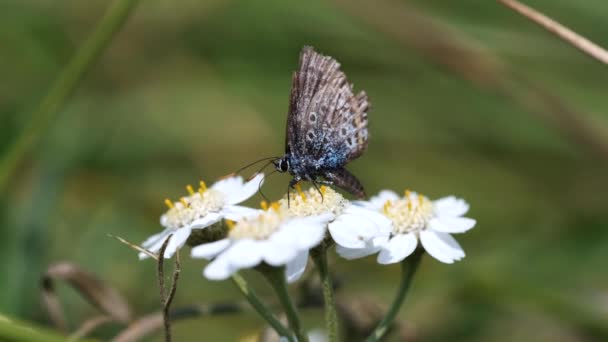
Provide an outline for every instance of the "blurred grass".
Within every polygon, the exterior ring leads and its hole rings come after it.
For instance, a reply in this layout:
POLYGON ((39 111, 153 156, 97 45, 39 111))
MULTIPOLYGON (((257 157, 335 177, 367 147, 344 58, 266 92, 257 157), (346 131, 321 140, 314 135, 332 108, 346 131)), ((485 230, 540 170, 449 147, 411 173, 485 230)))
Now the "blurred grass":
MULTIPOLYGON (((330 3, 315 0, 307 3, 187 0, 177 4, 159 1, 145 1, 121 33, 10 183, 10 193, 0 200, 1 247, 0 312, 45 323, 37 290, 39 273, 52 261, 71 259, 121 289, 139 314, 159 309, 152 262, 139 262, 131 250, 105 236, 108 232, 136 242, 157 231, 165 197, 176 198, 185 192, 184 186, 201 178, 210 182, 256 158, 282 153, 290 80, 300 48, 307 43, 339 60, 356 89, 366 89, 374 106, 370 117, 372 139, 368 153, 350 166, 372 194, 381 189, 414 189, 434 197, 456 194, 471 202, 471 216, 479 219, 477 228, 459 239, 469 256, 462 262, 448 267, 426 257, 403 312, 419 337, 426 341, 453 339, 476 341, 521 339, 551 341, 602 340, 608 338, 606 315, 608 279, 604 264, 608 257, 607 162, 563 136, 562 132, 508 100, 484 91, 428 61, 419 51, 409 49, 330 3)), ((495 3, 469 0, 456 2, 432 1, 407 2, 502 58, 510 66, 591 116, 596 125, 608 126, 608 105, 604 97, 607 69, 495 3)), ((98 17, 106 2, 63 1, 51 5, 33 1, 5 1, 0 4, 0 151, 2 154, 28 119, 19 114, 34 106, 98 17)), ((365 293, 386 303, 391 300, 398 280, 398 266, 379 267, 372 258, 354 263, 336 259, 334 270, 345 283, 344 294, 365 293)), ((607 47, 608 28, 602 24, 608 5, 599 0, 582 3, 536 0, 527 2, 607 47)), ((176 339, 187 340, 204 332, 209 339, 233 340, 257 330, 261 321, 250 314, 236 317, 204 318, 175 326, 176 339)), ((240 298, 231 286, 201 279, 202 262, 186 260, 175 305, 240 298)), ((94 313, 70 290, 62 289, 71 320, 94 313)), ((288 177, 274 176, 265 185, 267 196, 278 197, 284 190, 288 177)), ((304 315, 309 326, 321 326, 321 312, 312 310, 304 315)), ((108 337, 114 330, 106 329, 99 336, 108 337)), ((263 285, 255 275, 252 282, 263 285)), ((262 285, 259 292, 270 294, 262 285)))
POLYGON ((55 333, 14 320, 0 314, 0 338, 4 341, 34 341, 46 342, 63 341, 66 339, 55 333))

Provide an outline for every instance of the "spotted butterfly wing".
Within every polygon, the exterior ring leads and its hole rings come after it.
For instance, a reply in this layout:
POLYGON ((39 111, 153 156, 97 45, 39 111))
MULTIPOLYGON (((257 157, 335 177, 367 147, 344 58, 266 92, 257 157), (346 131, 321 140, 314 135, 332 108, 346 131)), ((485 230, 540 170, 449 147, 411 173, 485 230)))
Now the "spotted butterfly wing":
POLYGON ((357 158, 366 150, 368 141, 367 120, 367 112, 369 105, 365 92, 354 95, 352 85, 347 82, 345 74, 340 70, 340 64, 331 57, 319 54, 310 47, 306 47, 301 51, 299 68, 293 77, 289 112, 287 122, 286 155, 290 155, 294 167, 290 172, 295 176, 314 181, 319 176, 359 197, 365 197, 363 188, 357 179, 344 168, 345 163, 357 158))

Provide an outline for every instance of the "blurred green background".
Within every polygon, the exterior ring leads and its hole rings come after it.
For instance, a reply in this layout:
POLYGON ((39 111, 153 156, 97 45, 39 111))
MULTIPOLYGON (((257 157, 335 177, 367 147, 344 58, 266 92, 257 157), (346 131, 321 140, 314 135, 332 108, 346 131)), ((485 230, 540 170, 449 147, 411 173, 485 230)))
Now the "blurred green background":
MULTIPOLYGON (((413 189, 434 198, 454 194, 469 200, 478 227, 458 238, 468 255, 462 262, 447 266, 425 257, 401 316, 407 320, 413 337, 423 341, 461 340, 474 341, 591 341, 608 339, 608 204, 607 97, 608 69, 492 0, 432 1, 329 2, 152 0, 142 2, 29 154, 25 156, 0 197, 0 313, 46 326, 48 321, 40 303, 39 280, 49 263, 71 260, 97 275, 125 294, 137 315, 159 310, 154 262, 139 262, 133 250, 106 236, 113 233, 136 243, 159 230, 164 198, 176 198, 185 193, 184 186, 204 179, 209 183, 255 159, 282 153, 290 80, 303 44, 336 58, 357 90, 365 89, 374 107, 369 114, 372 136, 368 152, 349 166, 372 195, 382 189, 413 189), (561 114, 556 101, 573 111, 561 114)), ((108 6, 106 1, 56 1, 10 0, 0 2, 0 153, 5 153, 29 119, 32 111, 108 6)), ((380 267, 373 257, 349 263, 332 255, 333 271, 343 284, 340 295, 362 294, 384 304, 389 303, 398 284, 399 266, 380 267)), ((608 47, 608 3, 598 0, 581 2, 546 0, 531 0, 526 2, 601 44, 608 47)), ((174 326, 176 340, 234 340, 255 333, 263 324, 253 313, 185 321, 174 326)), ((186 259, 174 306, 241 299, 231 283, 205 281, 200 275, 204 262, 186 259)), ((58 287, 72 328, 96 312, 70 288, 58 287)), ((277 199, 283 192, 289 177, 276 175, 265 183, 265 194, 277 199)), ((322 327, 322 310, 304 310, 306 326, 322 327)), ((257 275, 245 272, 263 295, 271 293, 257 275)), ((92 336, 104 339, 113 335, 120 327, 111 325, 92 336)), ((261 199, 258 195, 246 203, 256 205, 261 199)))

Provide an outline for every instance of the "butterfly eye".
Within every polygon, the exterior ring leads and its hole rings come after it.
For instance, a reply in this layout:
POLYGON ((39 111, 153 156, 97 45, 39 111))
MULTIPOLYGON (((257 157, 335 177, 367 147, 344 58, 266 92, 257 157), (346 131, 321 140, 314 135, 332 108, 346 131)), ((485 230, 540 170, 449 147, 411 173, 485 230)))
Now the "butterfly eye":
POLYGON ((289 162, 286 160, 281 160, 279 166, 282 172, 285 172, 289 170, 289 162))

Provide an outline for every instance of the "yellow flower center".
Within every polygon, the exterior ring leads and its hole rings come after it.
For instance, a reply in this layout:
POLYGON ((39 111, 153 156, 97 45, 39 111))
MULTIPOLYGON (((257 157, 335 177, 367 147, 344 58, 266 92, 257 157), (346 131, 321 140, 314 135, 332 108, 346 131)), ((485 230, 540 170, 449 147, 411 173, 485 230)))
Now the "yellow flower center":
POLYGON ((424 229, 427 225, 433 214, 433 203, 426 197, 419 194, 413 194, 406 190, 405 196, 397 200, 393 201, 390 200, 386 201, 383 207, 383 212, 388 218, 392 220, 394 233, 399 233, 418 232, 424 229))
POLYGON ((314 187, 309 188, 306 192, 302 190, 298 183, 296 186, 296 193, 290 193, 289 202, 286 196, 279 201, 280 205, 288 211, 289 215, 300 217, 318 215, 330 212, 336 215, 341 214, 348 204, 348 201, 340 194, 328 187, 322 185, 318 190, 314 187))
POLYGON ((266 210, 257 216, 249 218, 245 218, 235 223, 227 221, 227 223, 229 230, 228 237, 234 239, 251 239, 260 240, 267 239, 270 235, 279 230, 280 226, 289 216, 287 212, 281 208, 279 206, 277 202, 272 203, 269 209, 267 203, 263 201, 262 208, 266 210))
POLYGON ((162 223, 167 227, 173 229, 178 229, 188 225, 194 221, 205 216, 211 212, 219 211, 224 203, 223 194, 213 189, 207 189, 205 183, 201 181, 200 186, 196 193, 190 184, 186 188, 190 195, 183 197, 177 202, 173 202, 168 199, 165 202, 169 209, 162 217, 162 223))

